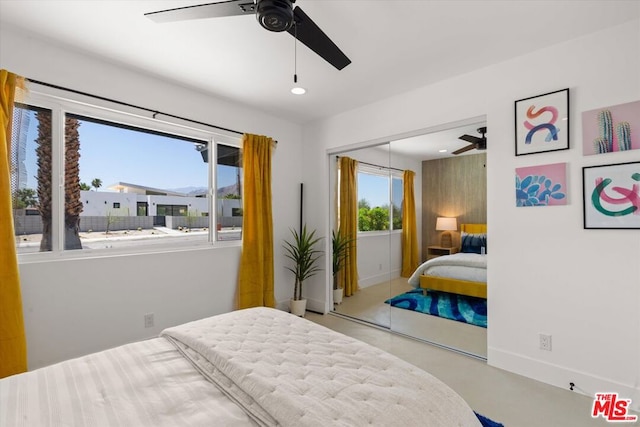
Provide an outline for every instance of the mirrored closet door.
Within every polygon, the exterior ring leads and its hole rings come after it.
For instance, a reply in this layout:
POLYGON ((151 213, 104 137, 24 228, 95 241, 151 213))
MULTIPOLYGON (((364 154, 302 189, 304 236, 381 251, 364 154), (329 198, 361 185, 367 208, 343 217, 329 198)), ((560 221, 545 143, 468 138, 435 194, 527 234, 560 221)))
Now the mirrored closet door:
MULTIPOLYGON (((482 358, 486 358, 486 285, 481 285, 482 278, 465 278, 463 284, 470 282, 476 287, 471 293, 465 288, 459 291, 457 279, 453 278, 453 287, 445 277, 443 289, 426 289, 433 284, 423 285, 414 265, 423 266, 427 260, 441 258, 432 264, 445 262, 444 255, 453 255, 461 252, 461 228, 471 224, 485 226, 483 230, 474 229, 467 237, 486 233, 486 147, 479 144, 470 149, 472 138, 459 139, 464 135, 481 138, 485 123, 477 119, 415 137, 394 140, 386 144, 333 154, 332 188, 336 196, 332 212, 333 223, 339 224, 339 187, 340 173, 336 157, 345 156, 359 161, 356 171, 357 193, 358 229, 355 241, 357 262, 357 289, 333 306, 335 312, 482 358), (412 205, 414 214, 407 215, 412 205)), ((471 253, 454 257, 474 257, 487 259, 471 253)))

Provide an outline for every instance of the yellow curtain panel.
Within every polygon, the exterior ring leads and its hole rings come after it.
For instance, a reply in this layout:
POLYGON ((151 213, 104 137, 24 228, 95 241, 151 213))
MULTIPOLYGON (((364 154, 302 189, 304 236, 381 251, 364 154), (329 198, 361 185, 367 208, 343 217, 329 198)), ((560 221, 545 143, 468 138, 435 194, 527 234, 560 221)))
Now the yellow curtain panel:
POLYGON ((241 256, 237 296, 237 305, 238 309, 262 306, 275 307, 274 284, 274 270, 272 208, 271 175, 271 161, 274 142, 270 137, 246 134, 243 137, 243 178, 244 182, 243 201, 242 250, 241 256))
POLYGON ((403 211, 401 240, 402 242, 402 262, 401 277, 410 277, 418 266, 418 247, 417 238, 416 215, 414 191, 414 182, 415 172, 406 169, 403 174, 403 196, 402 213, 403 211))
POLYGON ((24 86, 24 80, 18 76, 5 70, 0 70, 1 99, 0 160, 0 378, 27 371, 27 354, 18 266, 16 253, 11 196, 11 159, 10 154, 13 107, 16 86, 24 86))
MULTIPOLYGON (((339 229, 343 235, 355 238, 358 232, 357 223, 358 218, 356 174, 357 161, 347 157, 340 157, 339 162, 340 177, 339 182, 339 229)), ((344 267, 338 272, 338 285, 343 288, 344 296, 350 296, 356 293, 358 288, 357 253, 357 245, 355 241, 349 247, 344 267)))

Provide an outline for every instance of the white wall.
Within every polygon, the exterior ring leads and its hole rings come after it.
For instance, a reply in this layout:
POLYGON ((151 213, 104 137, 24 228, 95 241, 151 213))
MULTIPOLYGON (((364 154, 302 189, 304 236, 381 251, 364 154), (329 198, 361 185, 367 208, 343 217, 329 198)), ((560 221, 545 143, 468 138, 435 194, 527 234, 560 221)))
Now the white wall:
MULTIPOLYGON (((26 263, 21 260, 20 269, 29 357, 29 365, 31 369, 65 359, 155 335, 164 327, 233 309, 240 250, 237 243, 225 247, 141 255, 26 263), (155 313, 155 328, 143 329, 144 313, 155 313)), ((298 224, 298 190, 301 179, 301 126, 222 100, 213 98, 94 58, 89 55, 67 50, 3 25, 0 31, 0 67, 26 77, 98 95, 239 131, 272 136, 279 141, 273 159, 273 190, 275 275, 276 299, 285 305, 292 294, 293 282, 289 272, 284 267, 281 243, 289 234, 288 228, 298 224)))
POLYGON ((489 145, 487 150, 488 224, 492 250, 488 273, 489 297, 488 364, 566 388, 571 381, 577 385, 577 391, 590 395, 603 391, 617 391, 640 407, 640 238, 640 230, 584 230, 582 224, 582 189, 581 167, 586 166, 640 160, 640 151, 583 157, 581 145, 581 112, 640 99, 640 22, 635 21, 407 93, 308 125, 304 130, 304 174, 315 197, 307 202, 308 222, 315 227, 329 227, 325 211, 331 200, 327 183, 327 152, 407 133, 486 114, 489 145), (514 157, 514 101, 567 87, 571 89, 571 150, 514 157), (569 205, 561 207, 535 208, 516 208, 513 187, 515 167, 568 161, 569 185, 569 205), (543 351, 538 348, 538 333, 552 334, 553 352, 543 351))

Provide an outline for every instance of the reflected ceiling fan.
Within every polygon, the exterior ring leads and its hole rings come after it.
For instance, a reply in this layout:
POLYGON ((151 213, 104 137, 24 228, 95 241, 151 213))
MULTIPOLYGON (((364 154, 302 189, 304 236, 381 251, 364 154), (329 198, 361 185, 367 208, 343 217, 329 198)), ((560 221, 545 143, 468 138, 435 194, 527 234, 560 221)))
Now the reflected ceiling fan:
POLYGON ((297 6, 292 7, 296 0, 231 0, 218 2, 177 8, 147 13, 144 14, 154 22, 161 23, 195 19, 199 19, 234 16, 239 15, 256 15, 257 20, 265 29, 275 32, 286 31, 340 71, 352 62, 323 31, 297 6))
POLYGON ((487 132, 487 127, 481 127, 476 130, 481 134, 481 137, 474 136, 466 134, 459 137, 461 139, 470 143, 471 144, 452 152, 452 154, 457 155, 473 149, 481 150, 485 150, 487 145, 487 140, 485 135, 487 132))

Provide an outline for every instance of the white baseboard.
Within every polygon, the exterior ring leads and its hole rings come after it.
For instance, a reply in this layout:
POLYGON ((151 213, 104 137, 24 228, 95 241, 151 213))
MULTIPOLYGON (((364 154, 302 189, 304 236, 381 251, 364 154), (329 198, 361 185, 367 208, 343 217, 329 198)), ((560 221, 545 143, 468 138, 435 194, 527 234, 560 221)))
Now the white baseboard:
POLYGON ((494 367, 518 374, 541 382, 569 390, 570 383, 574 383, 573 391, 594 398, 596 393, 609 392, 617 392, 621 398, 632 399, 631 409, 636 412, 640 411, 640 386, 622 383, 563 366, 557 365, 499 349, 488 347, 488 364, 494 367))
POLYGON ((400 270, 391 270, 393 271, 388 271, 375 275, 364 278, 359 278, 358 284, 360 288, 365 288, 370 286, 379 284, 383 282, 395 279, 400 277, 400 270))
MULTIPOLYGON (((325 309, 325 305, 324 301, 319 300, 315 299, 311 299, 307 298, 307 310, 319 313, 326 314, 325 309)), ((288 312, 290 311, 289 307, 289 303, 290 299, 285 301, 278 301, 276 304, 276 308, 283 311, 288 312)))

